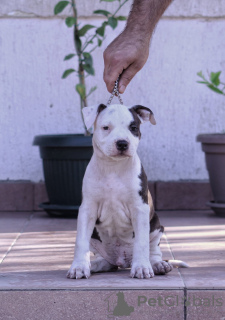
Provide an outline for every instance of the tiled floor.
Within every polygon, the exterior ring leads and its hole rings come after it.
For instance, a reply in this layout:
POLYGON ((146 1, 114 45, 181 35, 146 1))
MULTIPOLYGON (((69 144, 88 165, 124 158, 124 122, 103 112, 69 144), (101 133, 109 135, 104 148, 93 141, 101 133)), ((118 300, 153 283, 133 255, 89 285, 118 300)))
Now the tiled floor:
POLYGON ((129 279, 129 270, 121 270, 116 272, 93 274, 90 279, 72 280, 66 278, 66 272, 72 262, 76 232, 76 220, 50 218, 44 213, 0 212, 0 319, 4 320, 15 319, 21 320, 34 319, 119 319, 176 319, 194 320, 196 319, 225 320, 225 218, 216 217, 211 211, 176 211, 172 212, 159 212, 161 224, 165 226, 165 235, 161 243, 164 259, 180 259, 186 261, 191 267, 186 269, 175 269, 169 274, 165 276, 156 276, 152 279, 129 279), (119 315, 115 313, 115 307, 118 303, 118 295, 120 291, 131 311, 120 311, 119 315))

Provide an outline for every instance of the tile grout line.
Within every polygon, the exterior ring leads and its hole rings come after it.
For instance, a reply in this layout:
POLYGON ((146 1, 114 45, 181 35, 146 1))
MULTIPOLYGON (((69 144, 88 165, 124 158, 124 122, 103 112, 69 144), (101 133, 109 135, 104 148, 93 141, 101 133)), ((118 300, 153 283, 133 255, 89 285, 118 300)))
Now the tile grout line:
POLYGON ((186 304, 187 300, 187 289, 185 286, 184 291, 184 320, 188 319, 187 318, 187 302, 186 304))
MULTIPOLYGON (((174 256, 170 245, 167 237, 165 232, 164 230, 165 239, 168 247, 173 259, 176 260, 174 256)), ((184 287, 184 288, 188 288, 186 286, 186 284, 180 272, 179 268, 177 268, 178 270, 178 274, 179 272, 180 277, 182 280, 184 287)))
MULTIPOLYGON (((184 320, 188 319, 187 318, 187 308, 186 304, 187 298, 187 289, 186 284, 179 269, 180 268, 176 268, 178 269, 178 273, 182 281, 184 286, 183 290, 184 294, 184 320)), ((166 239, 167 246, 171 254, 173 259, 175 260, 174 253, 173 255, 172 249, 170 245, 165 231, 164 230, 165 241, 166 239)))
POLYGON ((25 222, 21 229, 21 230, 17 235, 16 237, 11 244, 7 251, 0 260, 0 265, 1 265, 14 246, 19 238, 23 233, 29 223, 32 219, 34 215, 34 211, 28 218, 25 222))

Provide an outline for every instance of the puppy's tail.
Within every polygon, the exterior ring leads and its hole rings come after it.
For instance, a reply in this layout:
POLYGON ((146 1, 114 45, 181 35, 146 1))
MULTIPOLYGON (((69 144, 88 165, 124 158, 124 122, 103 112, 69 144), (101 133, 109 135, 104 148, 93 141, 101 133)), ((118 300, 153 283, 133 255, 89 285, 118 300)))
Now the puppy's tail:
POLYGON ((187 263, 181 260, 164 260, 170 263, 173 267, 178 268, 188 268, 189 266, 187 263))

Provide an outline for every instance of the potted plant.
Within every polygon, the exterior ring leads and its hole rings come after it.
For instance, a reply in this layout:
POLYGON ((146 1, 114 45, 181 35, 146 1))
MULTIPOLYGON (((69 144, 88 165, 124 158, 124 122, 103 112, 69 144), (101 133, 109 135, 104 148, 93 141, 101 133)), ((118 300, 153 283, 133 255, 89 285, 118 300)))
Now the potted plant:
MULTIPOLYGON (((84 122, 84 134, 76 134, 70 135, 66 134, 58 135, 43 135, 34 137, 33 145, 39 146, 41 157, 43 161, 43 168, 46 188, 49 199, 49 202, 38 205, 51 215, 59 215, 77 217, 78 211, 81 201, 81 192, 84 173, 93 152, 92 147, 92 139, 91 134, 85 127, 84 122)), ((105 38, 105 30, 107 25, 115 29, 119 20, 126 20, 125 16, 117 16, 118 12, 128 0, 100 0, 107 2, 118 2, 118 5, 114 13, 101 9, 94 11, 93 14, 102 16, 105 18, 103 23, 98 27, 88 24, 81 26, 78 22, 78 16, 75 0, 69 1, 61 1, 57 3, 54 9, 54 14, 58 15, 66 8, 70 7, 72 15, 65 18, 65 22, 68 28, 73 27, 73 37, 75 52, 69 54, 65 56, 64 60, 77 59, 77 68, 66 69, 62 76, 63 79, 74 73, 78 75, 78 82, 75 87, 76 91, 80 98, 80 110, 87 106, 87 98, 96 90, 97 86, 91 87, 88 93, 85 81, 86 75, 94 76, 95 72, 93 64, 92 52, 98 47, 100 47, 105 38)))
MULTIPOLYGON (((205 153, 206 164, 209 175, 209 178, 212 191, 214 197, 214 201, 207 202, 207 204, 216 214, 225 216, 225 132, 220 133, 206 134, 199 134, 196 140, 202 143, 202 149, 205 153)), ((225 83, 221 82, 220 79, 221 71, 217 72, 211 72, 209 81, 200 71, 197 75, 203 80, 197 82, 204 84, 210 89, 218 94, 225 96, 225 83)))

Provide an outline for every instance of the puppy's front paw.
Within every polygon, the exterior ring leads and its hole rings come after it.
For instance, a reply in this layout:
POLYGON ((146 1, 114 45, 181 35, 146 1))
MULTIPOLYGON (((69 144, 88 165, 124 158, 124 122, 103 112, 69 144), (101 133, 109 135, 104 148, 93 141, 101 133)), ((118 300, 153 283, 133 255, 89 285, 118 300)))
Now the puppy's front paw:
POLYGON ((148 263, 132 263, 132 265, 130 275, 133 279, 135 277, 141 279, 145 278, 148 279, 154 277, 154 273, 150 263, 146 262, 148 263))
POLYGON ((163 261, 159 261, 155 263, 154 262, 153 269, 155 274, 158 275, 163 275, 169 272, 173 269, 173 267, 169 262, 163 261))
POLYGON ((89 278, 90 276, 90 263, 85 261, 83 262, 79 262, 73 261, 73 262, 68 272, 67 273, 67 278, 74 279, 79 279, 84 278, 82 277, 89 278))

